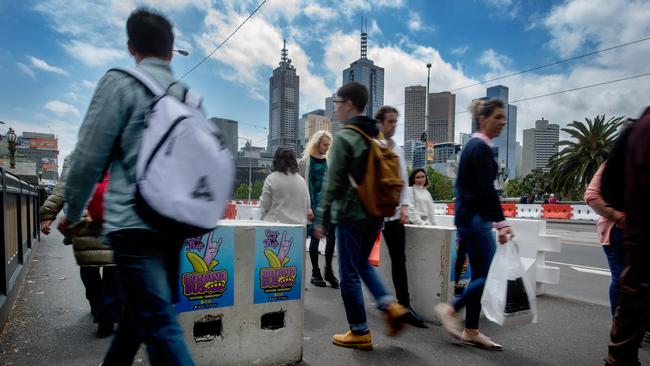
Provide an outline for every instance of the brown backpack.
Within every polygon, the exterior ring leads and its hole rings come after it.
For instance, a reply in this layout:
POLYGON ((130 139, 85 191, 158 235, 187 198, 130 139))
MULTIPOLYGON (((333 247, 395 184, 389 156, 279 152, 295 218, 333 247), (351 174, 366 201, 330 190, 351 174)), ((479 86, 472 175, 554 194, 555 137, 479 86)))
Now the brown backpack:
POLYGON ((395 209, 399 206, 401 193, 403 186, 403 182, 400 176, 399 160, 397 154, 389 147, 387 142, 380 133, 376 138, 372 138, 366 134, 359 128, 353 125, 348 125, 343 128, 352 129, 361 135, 369 142, 368 157, 365 173, 361 179, 361 181, 357 183, 349 173, 348 175, 351 185, 355 188, 358 197, 369 215, 381 217, 392 217, 395 213, 395 209))

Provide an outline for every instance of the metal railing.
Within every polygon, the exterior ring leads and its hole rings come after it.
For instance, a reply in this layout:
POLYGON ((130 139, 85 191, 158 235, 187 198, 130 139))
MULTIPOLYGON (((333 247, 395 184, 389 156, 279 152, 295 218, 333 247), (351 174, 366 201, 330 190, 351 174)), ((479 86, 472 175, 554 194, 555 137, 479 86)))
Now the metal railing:
POLYGON ((18 290, 24 278, 33 254, 33 250, 39 239, 39 219, 38 210, 41 204, 38 187, 27 182, 8 172, 0 167, 0 198, 2 209, 0 216, 0 235, 2 239, 2 244, 0 252, 0 333, 1 333, 10 310, 16 298, 18 290))

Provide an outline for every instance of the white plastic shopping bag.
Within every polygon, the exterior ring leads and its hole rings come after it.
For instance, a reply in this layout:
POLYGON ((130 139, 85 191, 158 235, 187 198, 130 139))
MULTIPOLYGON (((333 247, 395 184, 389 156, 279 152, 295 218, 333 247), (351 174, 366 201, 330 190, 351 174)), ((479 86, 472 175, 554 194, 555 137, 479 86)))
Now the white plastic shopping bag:
POLYGON ((519 255, 518 247, 515 242, 511 241, 504 245, 499 244, 489 270, 481 301, 484 313, 488 319, 500 325, 513 325, 535 323, 537 319, 536 299, 534 289, 526 275, 525 269, 519 255))

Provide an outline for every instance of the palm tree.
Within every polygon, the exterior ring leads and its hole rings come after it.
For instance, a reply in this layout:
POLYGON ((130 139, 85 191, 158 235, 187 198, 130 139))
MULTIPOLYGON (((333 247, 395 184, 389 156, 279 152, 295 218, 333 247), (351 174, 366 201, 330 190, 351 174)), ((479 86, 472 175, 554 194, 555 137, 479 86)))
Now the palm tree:
POLYGON ((593 120, 585 118, 586 123, 578 121, 571 122, 562 130, 570 135, 575 141, 559 141, 556 146, 566 147, 552 156, 549 160, 551 183, 553 190, 565 195, 571 195, 577 193, 582 194, 593 176, 603 162, 607 159, 624 117, 613 117, 605 122, 605 115, 597 115, 593 120))

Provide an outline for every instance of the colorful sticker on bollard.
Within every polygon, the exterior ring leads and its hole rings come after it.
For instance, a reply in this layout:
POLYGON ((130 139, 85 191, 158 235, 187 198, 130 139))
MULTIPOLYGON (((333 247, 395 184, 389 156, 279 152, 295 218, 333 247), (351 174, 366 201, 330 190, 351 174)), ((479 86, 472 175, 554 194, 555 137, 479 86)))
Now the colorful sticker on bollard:
POLYGON ((302 228, 257 228, 255 241, 254 292, 254 304, 301 299, 302 271, 303 241, 304 233, 302 228))
POLYGON ((187 239, 184 243, 181 254, 179 286, 179 302, 176 306, 177 313, 211 308, 233 306, 234 299, 234 227, 220 227, 205 235, 187 239))

